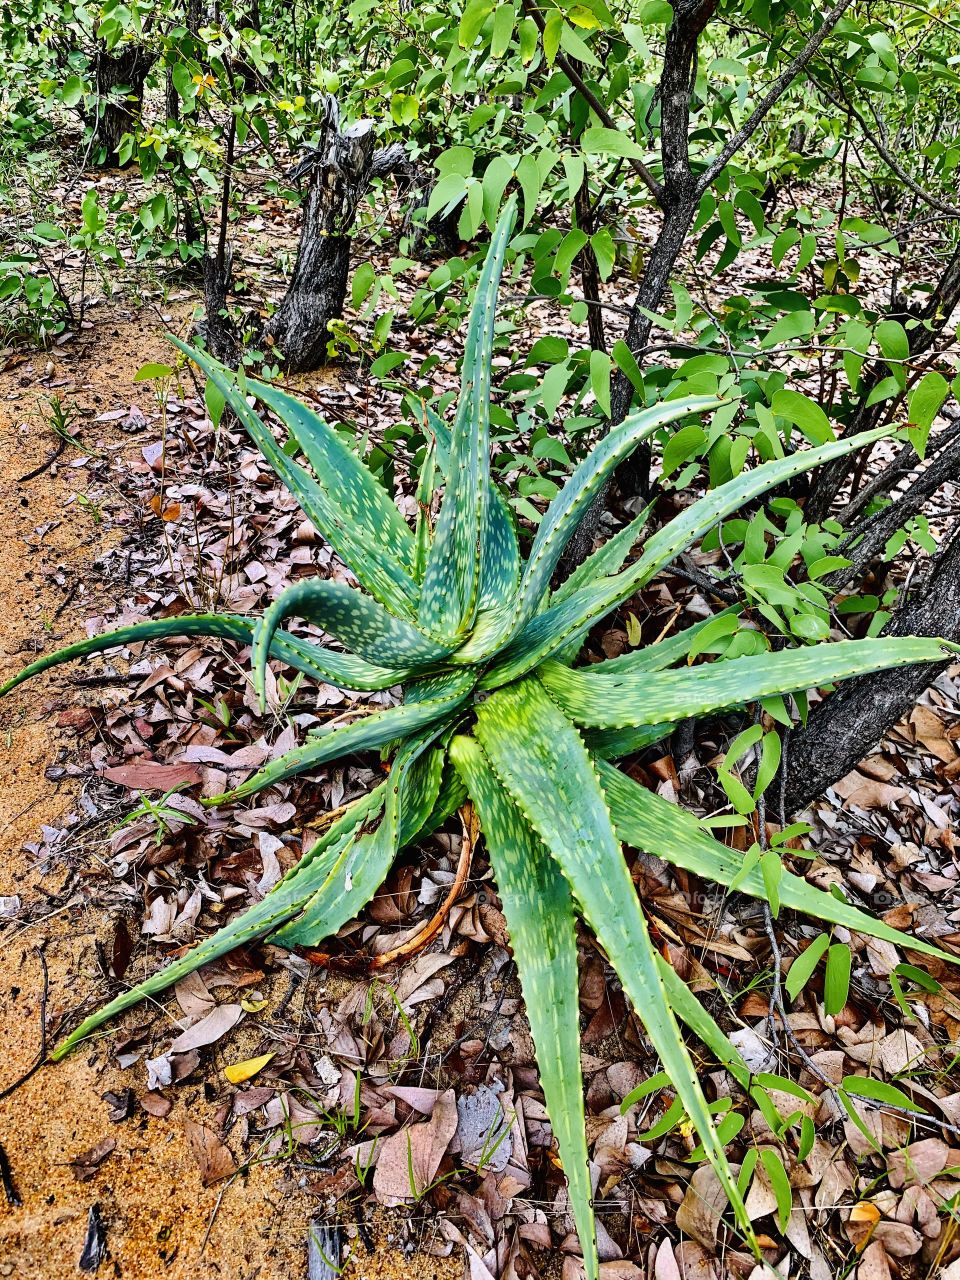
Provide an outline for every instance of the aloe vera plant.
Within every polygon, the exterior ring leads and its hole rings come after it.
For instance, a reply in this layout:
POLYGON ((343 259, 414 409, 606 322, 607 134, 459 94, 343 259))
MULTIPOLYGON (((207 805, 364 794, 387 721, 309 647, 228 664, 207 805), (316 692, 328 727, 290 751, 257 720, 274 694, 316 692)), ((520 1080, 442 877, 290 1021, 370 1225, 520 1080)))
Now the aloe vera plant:
MULTIPOLYGON (((713 839, 693 816, 639 786, 609 761, 662 736, 681 718, 819 686, 858 673, 939 659, 944 645, 934 639, 886 638, 848 641, 668 671, 687 654, 690 633, 597 665, 575 666, 586 631, 723 518, 791 476, 870 444, 882 433, 869 432, 758 466, 693 503, 629 559, 642 518, 612 539, 555 591, 550 585, 564 548, 614 466, 667 422, 709 413, 719 402, 702 396, 671 400, 628 417, 579 465, 543 518, 524 564, 509 508, 489 473, 489 404, 496 294, 514 213, 510 207, 495 229, 467 332, 460 401, 451 427, 425 409, 430 445, 421 471, 417 528, 410 528, 362 461, 315 412, 274 386, 245 382, 203 353, 176 342, 213 382, 314 525, 352 568, 360 588, 309 577, 283 592, 260 619, 210 613, 148 622, 82 642, 31 664, 0 692, 59 662, 171 634, 220 637, 250 645, 254 685, 262 698, 270 659, 351 691, 404 687, 403 704, 308 736, 305 742, 211 804, 227 804, 352 752, 390 747, 391 765, 387 779, 334 817, 316 844, 264 899, 182 957, 86 1019, 54 1052, 59 1059, 105 1021, 242 943, 262 936, 283 947, 314 947, 354 917, 380 886, 399 850, 434 829, 469 797, 480 817, 513 945, 548 1106, 590 1280, 598 1273, 580 1069, 575 923, 583 917, 605 949, 731 1203, 740 1230, 756 1250, 756 1241, 678 1023, 723 1052, 724 1035, 656 951, 622 851, 624 842, 759 898, 766 894, 759 868, 743 873, 742 856, 713 839), (280 446, 248 401, 252 396, 278 415, 307 466, 280 446), (343 650, 307 642, 282 628, 288 618, 305 618, 341 643, 343 650), (442 476, 445 494, 434 526, 429 517, 434 486, 442 476)), ((789 907, 946 960, 944 953, 784 871, 779 899, 789 907)))

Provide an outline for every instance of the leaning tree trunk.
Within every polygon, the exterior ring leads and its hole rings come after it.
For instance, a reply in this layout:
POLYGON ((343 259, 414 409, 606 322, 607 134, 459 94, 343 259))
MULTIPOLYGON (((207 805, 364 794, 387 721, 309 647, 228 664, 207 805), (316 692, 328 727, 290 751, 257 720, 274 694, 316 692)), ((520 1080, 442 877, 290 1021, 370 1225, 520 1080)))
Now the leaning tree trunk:
POLYGON ((137 45, 131 45, 114 54, 99 48, 93 60, 93 72, 97 98, 95 114, 87 120, 93 131, 91 154, 95 163, 103 167, 115 167, 118 163, 118 152, 123 135, 131 132, 140 116, 145 80, 153 61, 153 57, 137 45))
POLYGON ((342 316, 350 265, 351 232, 360 202, 373 179, 408 170, 409 164, 402 144, 392 144, 379 150, 374 147, 373 121, 363 120, 340 131, 338 103, 329 95, 322 142, 289 174, 293 180, 309 175, 296 263, 286 295, 261 336, 281 349, 286 370, 297 373, 314 369, 326 362, 330 322, 342 316))
MULTIPOLYGON (((785 760, 786 773, 782 804, 784 818, 799 811, 844 776, 875 748, 886 732, 914 707, 919 697, 955 658, 938 663, 907 667, 863 676, 845 683, 815 708, 806 726, 791 736, 785 760)), ((940 637, 960 641, 960 531, 955 533, 933 563, 926 581, 901 605, 883 633, 888 635, 940 637)))

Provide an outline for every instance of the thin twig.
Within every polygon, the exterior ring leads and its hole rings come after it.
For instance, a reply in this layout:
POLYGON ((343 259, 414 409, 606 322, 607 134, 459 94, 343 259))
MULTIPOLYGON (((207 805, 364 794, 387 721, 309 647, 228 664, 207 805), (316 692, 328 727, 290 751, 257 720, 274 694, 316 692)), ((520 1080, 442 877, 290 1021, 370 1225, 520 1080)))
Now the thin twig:
POLYGON ((8 1158, 4 1147, 0 1143, 0 1180, 8 1206, 17 1207, 22 1205, 22 1201, 17 1191, 12 1175, 8 1158))
MULTIPOLYGON (((623 132, 617 124, 606 107, 591 90, 573 64, 562 51, 558 51, 556 61, 571 82, 606 128, 618 133, 623 132)), ((662 204, 663 196, 663 188, 646 165, 636 156, 626 156, 626 160, 648 189, 658 204, 662 204)), ((524 4, 525 11, 533 20, 542 35, 544 30, 544 19, 535 5, 524 4)), ((632 143, 632 137, 625 133, 625 137, 632 143)))
POLYGON ((41 475, 57 462, 64 452, 68 442, 66 438, 61 436, 55 449, 45 461, 28 473, 18 478, 17 483, 21 484, 29 481, 41 475))
POLYGON ((951 217, 960 216, 960 209, 943 201, 922 187, 900 163, 883 140, 875 133, 862 114, 855 106, 844 98, 833 95, 824 85, 819 86, 826 98, 839 108, 847 109, 859 123, 866 138, 896 176, 918 197, 933 208, 951 217))
POLYGON ((776 79, 748 118, 726 143, 717 157, 707 167, 697 182, 695 199, 699 199, 725 167, 732 157, 755 132, 772 108, 787 91, 835 27, 852 0, 841 0, 825 16, 822 25, 776 79))
POLYGON ((33 1076, 47 1061, 47 1044, 46 1021, 47 1003, 49 987, 49 972, 42 944, 35 948, 43 973, 43 983, 40 1001, 40 1044, 36 1060, 28 1070, 19 1078, 0 1092, 0 1101, 10 1096, 33 1076))

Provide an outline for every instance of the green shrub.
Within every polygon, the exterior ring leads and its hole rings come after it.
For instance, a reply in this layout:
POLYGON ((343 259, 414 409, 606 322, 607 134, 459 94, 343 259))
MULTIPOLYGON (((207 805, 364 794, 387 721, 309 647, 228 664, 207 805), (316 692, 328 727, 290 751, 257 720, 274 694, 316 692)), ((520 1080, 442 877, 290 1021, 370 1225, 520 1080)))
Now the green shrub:
MULTIPOLYGON (((757 1243, 677 1021, 683 1021, 745 1081, 745 1062, 652 944, 620 842, 638 846, 696 874, 765 899, 770 891, 770 871, 714 840, 693 817, 632 781, 608 761, 662 737, 681 719, 833 682, 849 675, 943 657, 943 643, 933 639, 891 638, 844 641, 666 670, 690 650, 692 631, 595 666, 573 666, 587 631, 717 523, 775 485, 878 439, 878 431, 767 462, 713 490, 652 536, 628 565, 642 516, 599 549, 555 591, 549 588, 562 552, 614 467, 660 426, 717 408, 718 400, 692 396, 645 409, 609 432, 572 476, 544 516, 524 565, 507 503, 490 480, 488 438, 491 356, 497 287, 514 214, 510 207, 497 225, 469 322, 460 401, 452 429, 433 415, 427 422, 433 441, 420 475, 418 524, 411 530, 365 465, 313 411, 276 387, 244 382, 202 353, 176 344, 204 370, 317 528, 351 567, 362 589, 311 577, 288 588, 258 621, 231 615, 197 615, 146 623, 80 643, 33 664, 5 687, 69 658, 168 634, 210 635, 251 643, 255 685, 262 700, 269 657, 323 681, 358 691, 404 686, 404 704, 310 734, 307 741, 210 805, 238 801, 271 784, 356 751, 392 746, 390 775, 369 794, 351 803, 266 898, 186 955, 84 1021, 54 1052, 58 1059, 109 1018, 242 943, 264 935, 281 947, 315 946, 354 917, 379 888, 399 850, 435 828, 470 796, 481 820, 523 987, 544 1089, 590 1277, 598 1275, 579 1057, 576 916, 584 917, 603 946, 660 1057, 681 1114, 686 1112, 754 1250, 757 1243), (250 392, 280 417, 312 471, 290 458, 246 401, 250 392), (280 627, 291 616, 309 619, 345 645, 346 653, 302 641, 280 627), (437 471, 445 478, 444 499, 434 528, 428 515, 437 471)), ((775 880, 779 904, 945 959, 934 946, 910 938, 782 869, 775 880)))

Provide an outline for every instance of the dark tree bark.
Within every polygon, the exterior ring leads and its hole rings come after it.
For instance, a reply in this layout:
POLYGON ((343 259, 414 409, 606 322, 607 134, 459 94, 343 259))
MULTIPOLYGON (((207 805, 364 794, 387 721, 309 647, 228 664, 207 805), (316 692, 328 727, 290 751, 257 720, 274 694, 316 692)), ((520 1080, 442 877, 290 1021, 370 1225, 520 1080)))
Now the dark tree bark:
POLYGON ((265 328, 263 337, 281 349, 288 372, 313 370, 326 362, 329 322, 342 316, 350 265, 351 232, 360 202, 374 178, 409 171, 409 162, 402 144, 375 149, 372 121, 361 121, 340 131, 337 100, 328 96, 325 130, 320 145, 293 170, 291 178, 309 177, 297 257, 289 287, 280 306, 265 328))
MULTIPOLYGON (((797 813, 850 771, 875 748, 886 732, 914 707, 919 697, 954 658, 942 662, 902 668, 863 676, 843 684, 813 710, 806 727, 791 735, 785 762, 785 784, 783 788, 783 817, 797 813)), ((956 533, 931 565, 926 581, 904 601, 883 633, 888 635, 940 637, 960 641, 960 533, 956 533)))
MULTIPOLYGON (((698 40, 714 11, 717 0, 675 0, 673 23, 668 31, 660 83, 662 182, 654 189, 663 213, 661 229, 649 252, 630 315, 625 343, 641 363, 653 323, 645 311, 655 312, 669 282, 693 220, 699 199, 689 160, 690 105, 698 40)), ((568 547, 563 564, 570 571, 590 553, 608 497, 609 484, 604 487, 586 513, 568 547)), ((626 496, 648 495, 651 455, 649 446, 643 444, 618 469, 615 481, 626 496)), ((616 372, 611 385, 611 428, 622 422, 630 410, 634 387, 622 372, 616 372)))
POLYGON ((205 319, 200 327, 208 351, 217 359, 230 366, 237 366, 240 352, 240 335, 228 309, 228 297, 233 285, 232 268, 233 250, 228 241, 229 207, 236 136, 236 116, 232 116, 227 136, 224 172, 221 193, 220 221, 216 251, 205 250, 203 264, 205 319))
POLYGON ((461 245, 459 230, 460 206, 442 216, 438 213, 426 221, 425 212, 429 204, 434 185, 429 175, 423 171, 417 171, 411 179, 402 227, 403 234, 409 237, 409 252, 417 261, 426 262, 438 257, 446 259, 459 253, 461 245))
POLYGON ((199 328, 207 349, 214 358, 231 367, 235 367, 239 361, 240 349, 240 336, 228 313, 228 296, 232 286, 232 248, 227 244, 222 253, 205 253, 203 259, 203 275, 205 306, 205 317, 199 328))
POLYGON ((108 168, 118 165, 118 152, 122 136, 132 131, 141 112, 145 79, 155 59, 135 44, 124 48, 120 53, 109 53, 99 48, 93 60, 94 81, 97 93, 96 115, 87 122, 93 129, 91 152, 96 163, 108 168))
MULTIPOLYGON (((598 261, 592 247, 588 242, 580 252, 577 259, 583 296, 588 305, 587 323, 591 350, 606 351, 606 344, 602 309, 600 305, 600 277, 598 261)), ((590 237, 595 229, 588 185, 585 178, 575 196, 575 208, 578 228, 590 237)))
MULTIPOLYGON (((960 477, 960 443, 954 426, 939 435, 928 457, 928 465, 919 470, 919 461, 914 454, 917 473, 903 493, 888 505, 853 526, 837 551, 851 562, 830 576, 827 582, 831 591, 838 592, 853 581, 860 579, 871 563, 881 555, 889 539, 920 511, 929 498, 946 483, 955 483, 960 477)), ((899 457, 885 469, 897 473, 899 457)))

